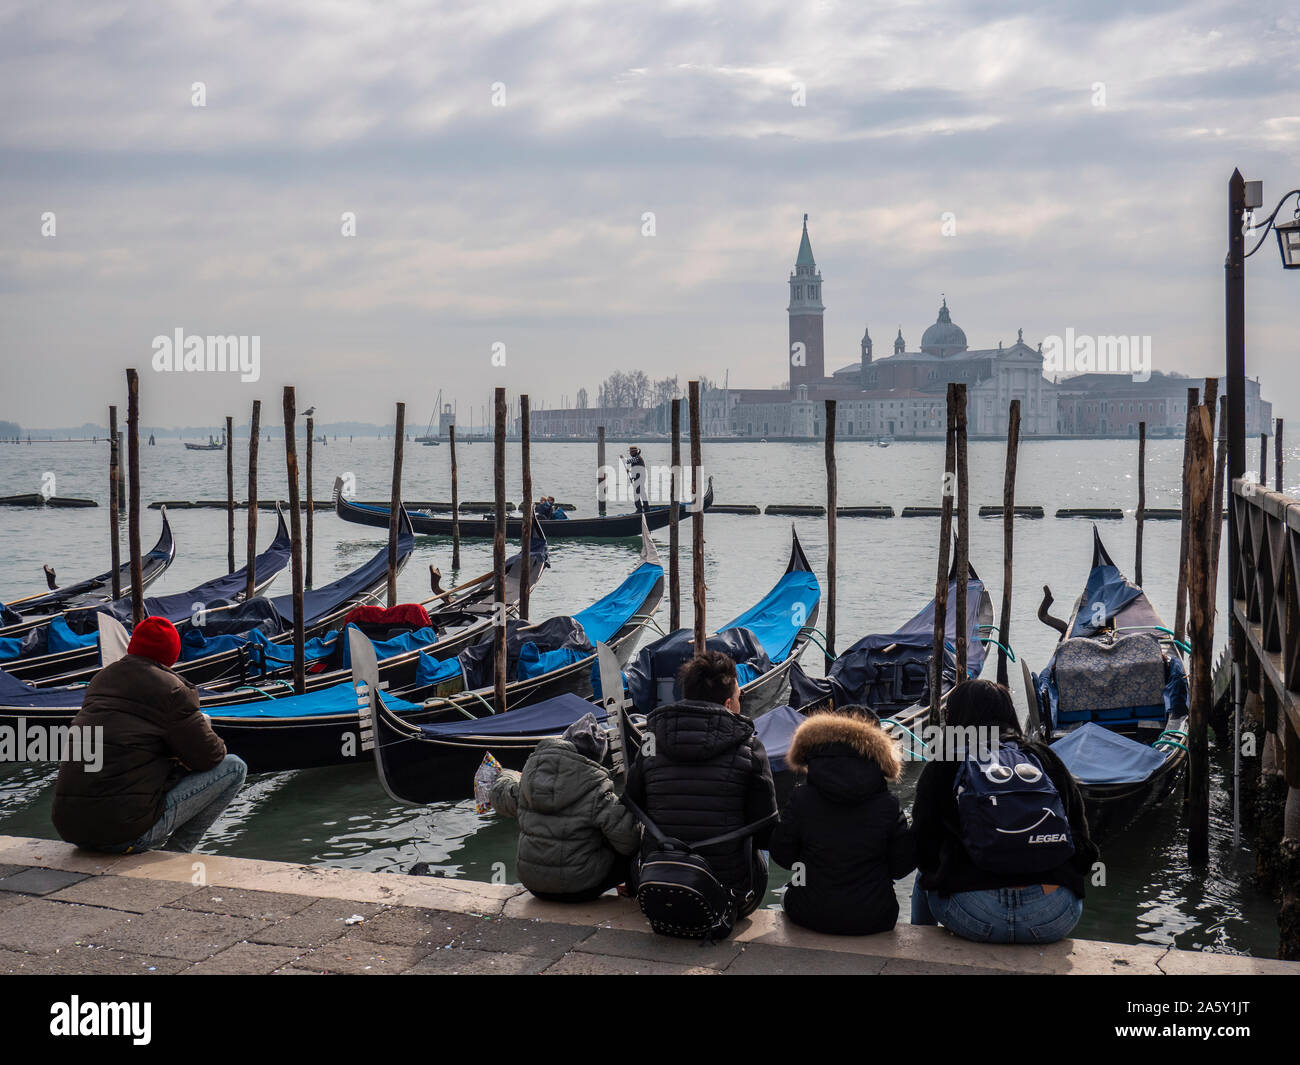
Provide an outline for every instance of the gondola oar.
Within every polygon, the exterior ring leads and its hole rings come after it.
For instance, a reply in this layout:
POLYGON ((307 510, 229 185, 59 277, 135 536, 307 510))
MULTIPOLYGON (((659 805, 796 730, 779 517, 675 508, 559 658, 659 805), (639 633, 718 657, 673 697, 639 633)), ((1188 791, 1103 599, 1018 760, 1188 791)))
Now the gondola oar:
POLYGON ((613 773, 616 782, 625 781, 631 761, 627 743, 628 738, 625 714, 630 706, 630 701, 626 696, 621 668, 613 650, 605 642, 597 642, 596 647, 601 687, 601 704, 605 711, 613 773))

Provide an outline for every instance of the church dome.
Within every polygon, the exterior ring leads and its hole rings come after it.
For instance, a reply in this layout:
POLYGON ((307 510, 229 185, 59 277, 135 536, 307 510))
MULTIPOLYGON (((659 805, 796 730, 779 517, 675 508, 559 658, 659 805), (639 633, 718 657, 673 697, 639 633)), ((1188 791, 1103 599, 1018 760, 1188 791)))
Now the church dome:
POLYGON ((935 323, 925 330, 921 342, 921 352, 942 357, 967 350, 967 339, 963 330, 951 321, 945 298, 935 323))

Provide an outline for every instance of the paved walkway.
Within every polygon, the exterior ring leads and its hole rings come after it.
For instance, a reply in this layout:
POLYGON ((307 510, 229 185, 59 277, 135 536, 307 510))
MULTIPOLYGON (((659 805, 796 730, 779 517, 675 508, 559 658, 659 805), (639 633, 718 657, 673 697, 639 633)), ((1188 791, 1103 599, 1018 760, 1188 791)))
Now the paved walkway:
POLYGON ((1077 940, 1039 947, 982 946, 961 940, 940 929, 900 924, 893 933, 860 938, 822 936, 796 928, 775 911, 762 910, 740 924, 734 937, 714 946, 654 936, 631 900, 607 896, 588 906, 565 906, 537 901, 519 887, 222 857, 154 852, 126 857, 93 855, 59 842, 0 835, 0 973, 89 974, 168 973, 207 974, 493 974, 756 974, 1257 973, 1300 973, 1300 963, 1077 940))

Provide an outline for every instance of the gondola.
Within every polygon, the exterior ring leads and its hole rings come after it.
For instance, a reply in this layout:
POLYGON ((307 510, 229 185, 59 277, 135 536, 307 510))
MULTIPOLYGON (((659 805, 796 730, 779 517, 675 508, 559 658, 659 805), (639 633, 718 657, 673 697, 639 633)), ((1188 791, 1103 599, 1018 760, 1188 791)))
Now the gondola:
MULTIPOLYGON (((646 512, 596 517, 539 520, 539 524, 549 538, 632 538, 640 535, 643 517, 650 531, 667 526, 671 519, 670 506, 650 507, 646 512)), ((337 515, 345 521, 379 527, 387 527, 389 508, 379 505, 355 503, 343 497, 341 477, 335 481, 334 502, 337 515)), ((453 518, 434 517, 428 513, 418 511, 410 515, 416 534, 446 536, 453 535, 453 518)), ((490 514, 480 518, 461 518, 458 523, 460 538, 488 538, 494 535, 495 524, 490 514)), ((508 517, 506 535, 511 538, 519 538, 522 526, 522 517, 508 517)), ((713 504, 713 486, 710 477, 702 502, 706 512, 713 504)), ((683 516, 691 514, 691 507, 684 505, 679 509, 683 516)))
MULTIPOLYGON (((34 594, 0 605, 0 620, 5 624, 0 630, 0 637, 18 636, 35 626, 43 624, 50 617, 67 610, 95 606, 111 601, 113 570, 94 577, 46 592, 34 594)), ((143 587, 147 588, 163 574, 174 559, 176 548, 165 507, 161 510, 162 528, 157 542, 141 559, 143 587)), ((129 561, 118 566, 119 586, 128 591, 131 587, 131 566, 129 561)))
MULTIPOLYGON (((207 611, 197 624, 188 619, 181 623, 182 651, 174 670, 192 683, 203 685, 230 679, 242 683, 262 676, 266 647, 282 647, 291 643, 294 618, 292 593, 270 598, 260 596, 225 609, 207 611)), ((386 585, 388 549, 386 543, 363 565, 326 585, 306 590, 303 597, 304 627, 306 639, 317 637, 338 626, 353 608, 369 601, 386 585)), ((80 670, 45 676, 35 680, 37 687, 57 687, 90 681, 98 666, 91 666, 80 670)), ((401 572, 414 548, 414 537, 404 512, 399 526, 397 570, 401 572)))
POLYGON ((1030 729, 1047 739, 1074 776, 1084 799, 1092 834, 1100 840, 1119 832, 1172 790, 1187 759, 1188 680, 1183 658, 1185 649, 1164 624, 1142 589, 1128 581, 1110 558, 1094 526, 1093 553, 1088 580, 1067 623, 1049 617, 1046 598, 1040 616, 1062 634, 1047 667, 1034 677, 1022 662, 1031 709, 1030 729))
MULTIPOLYGON (((535 624, 509 622, 511 678, 506 687, 507 705, 513 708, 566 693, 590 694, 593 653, 585 653, 585 639, 607 641, 629 654, 657 606, 663 590, 663 571, 647 535, 648 556, 616 589, 571 618, 554 618, 535 624), (547 647, 561 629, 579 637, 534 657, 538 642, 547 647)), ((215 732, 257 772, 340 764, 369 756, 359 744, 360 724, 355 687, 350 679, 319 691, 267 701, 245 702, 230 708, 205 705, 215 732)), ((452 655, 453 648, 433 648, 439 660, 422 651, 396 669, 392 663, 378 667, 391 706, 400 708, 404 719, 415 724, 463 720, 494 713, 493 658, 495 627, 489 625, 473 643, 452 655), (431 674, 442 674, 444 665, 454 666, 455 681, 430 682, 431 674), (459 687, 457 694, 445 694, 448 687, 459 687)), ((373 663, 376 645, 358 629, 347 632, 353 674, 357 667, 357 646, 373 663)), ((527 711, 512 709, 501 718, 527 711)))
MULTIPOLYGON (((129 595, 91 608, 81 608, 50 619, 43 627, 33 628, 20 640, 0 639, 0 663, 11 675, 29 680, 56 675, 87 667, 95 667, 99 660, 97 613, 109 613, 125 626, 131 626, 134 616, 132 599, 129 595)), ((206 610, 223 609, 243 599, 247 581, 247 565, 186 591, 144 599, 144 616, 162 617, 178 625, 186 625, 198 606, 206 610)), ((282 513, 277 505, 278 528, 271 544, 255 559, 256 595, 264 592, 289 562, 291 538, 282 513)))
MULTIPOLYGON (((346 753, 346 732, 355 737, 355 712, 338 713, 339 684, 349 675, 346 668, 308 674, 308 695, 296 698, 288 681, 274 678, 292 669, 290 656, 286 664, 264 671, 257 684, 231 683, 199 686, 200 708, 238 719, 231 751, 244 757, 254 772, 333 765, 352 757, 346 753), (315 699, 316 721, 301 721, 313 728, 274 729, 276 716, 303 716, 304 702, 315 699), (246 747, 242 719, 250 716, 267 721, 269 727, 252 734, 257 741, 246 747), (254 710, 245 709, 245 704, 257 704, 254 710)), ((385 675, 400 684, 402 677, 412 675, 418 655, 435 645, 445 652, 476 638, 492 624, 494 591, 489 574, 435 597, 427 603, 434 608, 427 615, 436 631, 406 631, 399 637, 384 623, 387 639, 379 645, 397 649, 384 662, 385 675)), ((49 728, 70 723, 86 691, 84 684, 40 689, 0 671, 0 726, 21 727, 24 721, 49 728)), ((510 607, 517 600, 522 564, 517 555, 508 564, 506 597, 510 607)), ((547 566, 544 537, 538 532, 534 541, 532 585, 547 566)), ((354 622, 338 614, 348 630, 364 624, 373 632, 374 619, 360 617, 354 622)), ((398 543, 409 552, 409 529, 398 543)), ((409 616, 411 603, 396 610, 409 616)))
MULTIPOLYGON (((602 683, 592 699, 582 698, 583 692, 570 691, 499 715, 475 714, 476 720, 457 720, 449 715, 435 721, 415 721, 402 704, 377 688, 366 675, 366 655, 354 651, 354 680, 367 686, 359 704, 363 719, 362 734, 372 746, 381 783, 394 800, 415 805, 466 798, 471 792, 473 772, 489 750, 504 766, 519 769, 540 740, 557 735, 588 711, 603 721, 607 714, 602 683)), ((760 714, 780 696, 789 670, 806 646, 820 604, 820 587, 795 536, 787 569, 774 588, 753 607, 708 638, 709 646, 730 651, 738 659, 743 713, 760 714)), ((689 630, 678 630, 641 649, 622 674, 623 690, 609 696, 611 700, 629 699, 637 720, 662 701, 676 698, 675 671, 691 652, 689 630)), ((629 660, 626 646, 617 636, 608 642, 610 670, 600 669, 598 676, 614 675, 605 684, 617 683, 617 669, 629 660)), ((596 673, 594 654, 581 663, 589 676, 596 673)))
MULTIPOLYGON (((790 704, 774 709, 757 721, 757 732, 768 753, 779 798, 782 804, 797 781, 795 776, 783 759, 794 733, 810 712, 856 705, 868 707, 880 717, 886 730, 901 738, 914 759, 925 757, 921 734, 929 719, 929 675, 933 658, 934 598, 893 633, 866 635, 837 657, 822 678, 811 678, 797 664, 792 671, 790 704)), ((993 608, 989 594, 973 566, 969 566, 967 584, 967 677, 979 677, 985 658, 987 634, 992 627, 993 608)), ((956 682, 956 573, 953 569, 947 593, 946 634, 941 698, 945 698, 956 682)))

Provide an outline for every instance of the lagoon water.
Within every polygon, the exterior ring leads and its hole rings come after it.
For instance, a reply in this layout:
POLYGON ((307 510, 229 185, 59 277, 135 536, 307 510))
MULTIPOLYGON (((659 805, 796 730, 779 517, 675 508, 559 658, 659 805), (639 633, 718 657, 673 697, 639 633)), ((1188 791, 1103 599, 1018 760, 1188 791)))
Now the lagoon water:
MULTIPOLYGON (((444 876, 514 880, 514 824, 474 813, 471 801, 416 808, 396 804, 382 791, 371 768, 365 765, 254 777, 202 847, 213 853, 397 872, 423 860, 444 876)), ((1078 936, 1273 956, 1277 937, 1275 905, 1248 882, 1255 861, 1249 847, 1232 848, 1230 754, 1214 750, 1210 870, 1189 869, 1179 792, 1104 849, 1106 885, 1090 889, 1078 936)), ((95 498, 99 509, 0 508, 0 600, 44 588, 41 566, 49 561, 67 581, 108 569, 107 445, 66 441, 0 446, 0 495, 39 492, 51 473, 58 495, 95 498)), ((839 519, 837 628, 841 648, 869 632, 890 631, 922 607, 934 591, 938 519, 839 519)), ((1042 505, 1049 516, 1059 507, 1122 507, 1126 519, 1097 523, 1114 562, 1131 575, 1135 537, 1136 441, 1110 441, 1024 441, 1020 453, 1016 503, 1042 505)), ((1049 518, 1016 522, 1014 611, 1009 643, 1036 670, 1048 659, 1056 636, 1034 617, 1044 583, 1051 585, 1062 615, 1081 591, 1090 561, 1092 522, 1049 518)), ((742 612, 776 580, 789 554, 790 518, 711 515, 706 522, 706 573, 710 628, 742 612)), ((709 443, 704 446, 704 470, 714 478, 717 503, 825 503, 822 444, 709 443)), ((942 443, 898 442, 886 449, 853 440, 838 445, 839 505, 937 505, 943 460, 942 443)), ((550 568, 533 597, 533 617, 572 613, 617 584, 636 563, 635 541, 555 541, 550 568)), ((142 447, 142 500, 225 498, 225 453, 186 451, 178 439, 159 439, 156 447, 142 447)), ((225 514, 218 510, 173 510, 178 559, 152 590, 164 594, 196 585, 226 570, 225 514)), ((315 493, 326 498, 336 474, 352 473, 358 499, 388 498, 392 440, 333 438, 315 445, 315 493)), ((0 765, 0 834, 54 837, 48 814, 55 769, 46 765, 0 765)), ((595 512, 595 444, 534 443, 534 491, 578 504, 578 516, 595 512)), ((315 578, 321 584, 360 564, 386 542, 384 531, 350 524, 323 510, 315 520, 315 578)), ((1180 533, 1177 521, 1147 521, 1144 551, 1144 587, 1171 624, 1180 533)), ((403 493, 410 499, 450 499, 449 447, 407 443, 403 493)), ((1182 442, 1153 439, 1147 446, 1147 506, 1179 506, 1182 442)), ((1002 588, 1002 521, 973 518, 969 554, 999 610, 1002 588)), ((971 506, 1001 503, 1005 444, 980 440, 970 444, 971 506)), ((430 563, 450 577, 450 541, 423 537, 398 582, 402 601, 426 598, 430 563)), ((479 441, 458 445, 460 493, 465 500, 489 499, 493 445, 479 441)), ((283 442, 261 443, 260 497, 285 496, 283 442)), ((825 581, 826 519, 793 520, 813 567, 825 581)), ((491 541, 463 541, 461 579, 491 567, 491 541)), ((520 499, 519 446, 512 442, 508 455, 508 497, 520 499)), ((236 440, 236 495, 246 494, 246 441, 236 440)), ((160 514, 146 510, 140 528, 145 550, 157 539, 160 514)), ((683 618, 690 618, 689 533, 684 528, 683 618)), ((668 444, 644 445, 646 463, 668 465, 668 444)), ((909 766, 899 791, 909 805, 919 766, 909 766)), ((259 549, 274 533, 274 515, 260 513, 259 549)), ((821 653, 812 647, 803 659, 810 672, 821 672, 821 653)), ((911 877, 897 886, 905 921, 911 877)), ((287 568, 271 591, 289 591, 287 568)), ((666 563, 668 533, 655 536, 666 563)), ((1293 472, 1300 457, 1293 448, 1287 462, 1293 472)), ((1257 442, 1246 467, 1258 468, 1257 442)), ((774 868, 770 887, 785 883, 774 868)), ((657 620, 667 628, 666 601, 657 620)), ((609 444, 611 463, 623 447, 609 444)))

